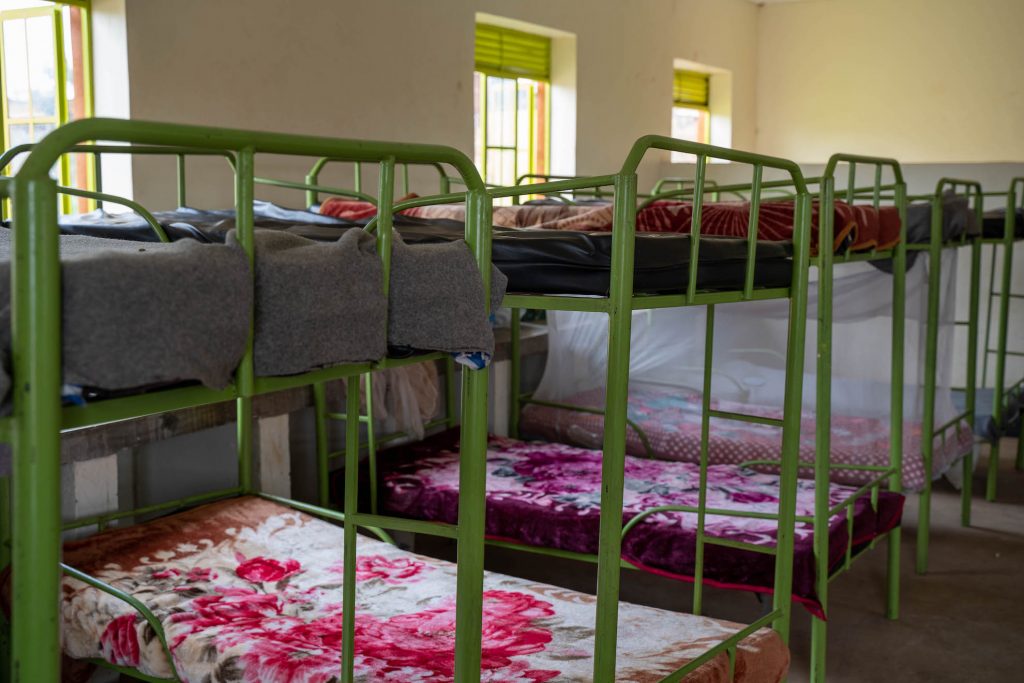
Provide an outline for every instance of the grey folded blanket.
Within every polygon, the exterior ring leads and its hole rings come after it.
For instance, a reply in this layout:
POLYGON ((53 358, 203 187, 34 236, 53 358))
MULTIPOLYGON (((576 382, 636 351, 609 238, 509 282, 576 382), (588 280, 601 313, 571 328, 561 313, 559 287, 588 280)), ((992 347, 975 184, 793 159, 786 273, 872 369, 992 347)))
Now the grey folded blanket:
MULTIPOLYGON (((485 313, 483 283, 477 264, 464 239, 441 243, 409 245, 404 243, 396 232, 393 243, 390 288, 388 340, 390 345, 425 350, 451 352, 479 352, 494 354, 494 331, 485 313)), ((491 289, 491 310, 500 307, 508 279, 492 266, 491 289)))
MULTIPOLYGON (((254 362, 256 374, 262 376, 298 374, 311 369, 343 363, 380 360, 386 353, 385 317, 387 309, 382 284, 382 267, 372 235, 361 230, 348 230, 335 242, 315 242, 290 233, 271 230, 256 230, 254 234, 256 249, 256 284, 254 362)), ((230 231, 226 244, 237 247, 237 232, 230 231)))
MULTIPOLYGON (((246 255, 238 249, 223 245, 205 245, 189 240, 172 243, 140 243, 79 236, 61 236, 62 288, 63 379, 65 383, 113 390, 130 389, 151 384, 195 380, 215 389, 229 385, 233 371, 244 351, 251 315, 252 291, 246 255)), ((0 395, 6 399, 9 386, 11 331, 10 285, 11 231, 0 229, 0 346, 4 359, 0 395)))

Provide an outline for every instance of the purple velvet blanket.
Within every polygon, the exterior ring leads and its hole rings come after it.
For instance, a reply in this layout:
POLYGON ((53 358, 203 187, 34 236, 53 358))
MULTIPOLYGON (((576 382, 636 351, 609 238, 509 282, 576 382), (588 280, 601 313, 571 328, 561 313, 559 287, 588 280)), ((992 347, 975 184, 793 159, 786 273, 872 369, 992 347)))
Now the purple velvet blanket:
MULTIPOLYGON (((488 453, 486 534, 491 538, 588 554, 597 553, 599 520, 601 452, 567 445, 490 437, 488 453)), ((447 432, 420 443, 391 449, 381 454, 382 511, 411 518, 456 523, 458 503, 458 471, 457 432, 447 432)), ((696 513, 668 512, 648 516, 624 537, 621 556, 646 571, 691 581, 695 570, 696 513)), ((699 468, 696 464, 626 456, 624 522, 647 508, 665 505, 698 505, 699 468)), ((708 472, 707 507, 777 513, 779 477, 729 465, 711 465, 708 472)), ((710 585, 771 593, 774 580, 774 556, 705 543, 704 580, 710 585)), ((876 509, 867 496, 853 504, 853 533, 855 550, 900 524, 904 497, 897 493, 881 492, 876 509)), ((793 597, 820 616, 821 608, 816 596, 812 524, 796 524, 793 597)), ((777 521, 708 515, 705 527, 710 536, 770 547, 776 543, 777 521)), ((830 568, 844 559, 849 535, 846 513, 833 517, 830 524, 830 568)), ((813 481, 799 480, 797 515, 813 515, 815 487, 813 481)), ((848 498, 856 488, 832 483, 829 494, 832 506, 848 498)))

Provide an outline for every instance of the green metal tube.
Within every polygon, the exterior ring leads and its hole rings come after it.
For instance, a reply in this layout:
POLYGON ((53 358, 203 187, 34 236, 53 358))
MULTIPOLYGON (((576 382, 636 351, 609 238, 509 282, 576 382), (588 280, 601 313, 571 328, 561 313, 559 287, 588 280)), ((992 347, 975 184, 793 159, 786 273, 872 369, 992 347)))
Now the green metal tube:
MULTIPOLYGON (((893 470, 889 483, 889 489, 894 492, 902 491, 902 469, 905 369, 905 318, 907 243, 907 211, 906 186, 900 181, 896 189, 896 205, 900 222, 900 237, 893 259, 891 353, 890 436, 890 466, 893 470)), ((899 617, 900 572, 902 531, 899 526, 889 533, 887 540, 887 575, 886 592, 887 600, 886 617, 893 620, 899 617)))
POLYGON ((185 156, 179 153, 176 157, 177 193, 177 206, 182 207, 187 206, 186 189, 186 171, 185 156))
POLYGON ((774 583, 773 607, 780 615, 774 623, 775 630, 779 632, 785 642, 789 641, 796 514, 797 481, 801 428, 804 357, 805 353, 808 298, 811 204, 811 199, 804 189, 796 200, 794 216, 794 244, 793 273, 787 336, 786 373, 784 393, 784 421, 782 439, 777 539, 776 543, 777 555, 774 583))
MULTIPOLYGON (((462 370, 462 427, 460 445, 460 493, 457 536, 457 558, 458 564, 456 610, 455 683, 475 683, 479 681, 482 638, 482 607, 485 507, 489 370, 462 370)), ((467 241, 480 267, 484 283, 485 305, 489 310, 492 201, 484 190, 471 190, 467 196, 466 219, 467 241)))
MULTIPOLYGON (((253 425, 252 398, 255 393, 254 380, 254 361, 255 307, 253 303, 245 352, 236 372, 236 384, 239 395, 237 399, 237 440, 239 485, 246 494, 254 490, 252 470, 253 462, 253 425)), ((251 278, 255 278, 254 212, 254 150, 249 146, 238 153, 236 176, 236 228, 239 241, 248 258, 251 278)))
POLYGON ((930 526, 932 477, 934 452, 936 384, 942 247, 942 231, 943 209, 941 195, 932 198, 931 231, 929 243, 927 317, 924 376, 925 380, 921 450, 925 473, 923 489, 920 494, 916 552, 916 570, 919 575, 927 572, 930 526))
POLYGON ((24 167, 13 181, 13 249, 11 268, 12 299, 11 336, 14 385, 13 492, 11 667, 14 683, 37 683, 60 680, 59 600, 60 522, 61 483, 60 471, 61 301, 61 274, 58 250, 56 183, 48 177, 49 165, 38 173, 24 167))
POLYGON ((103 202, 119 204, 127 207, 136 213, 146 221, 161 242, 170 242, 169 238, 159 221, 142 205, 129 199, 100 192, 67 187, 59 187, 58 192, 64 195, 83 197, 103 202))
MULTIPOLYGON (((816 567, 816 592, 827 619, 828 610, 830 499, 829 465, 831 450, 831 421, 833 265, 834 212, 828 209, 834 204, 834 180, 830 174, 823 180, 818 245, 819 291, 817 317, 816 417, 815 494, 814 552, 816 567)), ((812 622, 812 637, 810 671, 811 681, 822 682, 826 680, 827 624, 825 619, 814 618, 812 622)), ((851 163, 851 175, 855 172, 851 163)), ((849 181, 852 188, 853 177, 849 181)))
MULTIPOLYGON (((355 647, 354 641, 355 627, 356 570, 357 560, 357 526, 353 520, 358 512, 359 474, 359 421, 350 419, 345 422, 346 433, 345 482, 344 512, 346 520, 343 529, 344 536, 343 563, 343 608, 341 674, 342 683, 354 683, 354 671, 355 647)), ((350 416, 358 415, 360 410, 360 395, 359 376, 346 379, 346 414, 350 416)))
POLYGON ((509 421, 508 425, 509 435, 513 438, 519 438, 519 429, 521 408, 521 332, 520 309, 512 307, 511 311, 510 334, 510 372, 509 421))
POLYGON ((708 460, 710 431, 713 352, 714 348, 714 305, 708 305, 706 309, 703 389, 702 400, 701 433, 699 464, 699 486, 693 594, 693 613, 699 616, 702 612, 705 531, 707 496, 708 460))
POLYGON ((10 561, 11 526, 12 522, 11 517, 11 497, 10 478, 5 476, 0 478, 0 569, 7 567, 10 561))
POLYGON ((594 670, 593 680, 597 683, 612 683, 615 678, 622 516, 626 435, 625 427, 628 409, 629 359, 631 327, 637 180, 635 173, 624 172, 615 176, 612 259, 609 304, 609 330, 606 398, 598 559, 594 670))
POLYGON ((312 385, 314 401, 315 425, 317 460, 317 479, 318 501, 319 505, 325 508, 329 507, 330 502, 329 481, 329 466, 327 414, 328 410, 326 395, 326 385, 322 382, 317 382, 312 385))
POLYGON ((377 442, 373 406, 373 373, 367 373, 363 376, 365 380, 365 400, 366 406, 365 413, 367 428, 367 461, 370 484, 370 509, 373 514, 379 514, 378 499, 378 491, 377 442))
MULTIPOLYGON (((976 236, 970 243, 971 271, 968 323, 968 343, 966 365, 966 421, 974 434, 977 399, 977 388, 978 336, 980 312, 980 289, 982 245, 976 236)), ((973 449, 963 455, 962 461, 963 479, 961 494, 961 522, 964 527, 970 526, 971 516, 973 481, 973 449)), ((975 209, 979 226, 983 221, 983 197, 979 195, 975 198, 975 209)), ((957 426, 952 428, 955 434, 957 426)))

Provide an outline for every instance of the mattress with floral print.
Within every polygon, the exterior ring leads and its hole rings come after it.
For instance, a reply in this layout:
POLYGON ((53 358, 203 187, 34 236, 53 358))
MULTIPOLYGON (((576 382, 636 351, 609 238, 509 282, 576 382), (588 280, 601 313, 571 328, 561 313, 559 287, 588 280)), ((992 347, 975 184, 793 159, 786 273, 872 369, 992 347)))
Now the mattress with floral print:
MULTIPOLYGON (((589 554, 597 553, 600 510, 602 452, 548 442, 529 442, 491 436, 488 448, 486 530, 488 537, 526 545, 589 554)), ((459 460, 454 430, 416 444, 396 447, 379 455, 383 511, 413 518, 455 523, 458 509, 459 460)), ((646 517, 623 537, 622 557, 645 571, 691 581, 695 572, 697 514, 688 512, 661 512, 646 517)), ((697 506, 700 493, 700 472, 696 464, 626 456, 623 522, 649 508, 670 505, 697 506)), ((845 558, 851 531, 853 553, 900 524, 904 499, 901 494, 882 491, 875 506, 869 495, 855 499, 849 520, 845 511, 832 517, 829 526, 829 568, 838 567, 845 558)), ((708 468, 707 507, 774 514, 778 512, 779 477, 734 465, 713 465, 708 468)), ((775 558, 772 554, 714 544, 704 544, 704 581, 712 585, 770 594, 774 587, 775 558)), ((817 574, 813 548, 814 530, 809 522, 796 523, 792 597, 815 614, 823 615, 815 590, 817 574)), ((776 520, 708 514, 704 527, 709 536, 771 548, 776 544, 778 526, 776 520)), ((802 479, 798 481, 797 515, 813 516, 815 493, 814 481, 802 479)), ((854 488, 832 483, 829 494, 831 506, 850 499, 854 488)))
MULTIPOLYGON (((628 416, 645 434, 650 451, 635 428, 627 428, 627 453, 639 456, 649 455, 661 459, 698 462, 701 437, 701 395, 698 391, 643 385, 632 385, 628 397, 628 416)), ((890 463, 889 418, 832 414, 831 419, 831 480, 842 484, 862 485, 877 477, 877 471, 845 469, 839 465, 888 467, 890 463)), ((772 426, 712 418, 709 439, 709 462, 719 464, 739 464, 754 460, 778 460, 781 444, 781 430, 772 426)), ((906 421, 903 426, 902 487, 904 491, 921 491, 927 478, 937 479, 973 448, 973 438, 967 422, 962 422, 956 438, 935 438, 931 475, 926 475, 922 451, 922 423, 906 421)), ((599 449, 603 438, 603 415, 541 405, 527 405, 522 412, 521 431, 530 436, 599 449)), ((782 409, 714 399, 711 408, 772 418, 782 418, 782 409)), ((815 456, 815 421, 813 413, 807 411, 802 418, 801 461, 813 461, 815 456)), ((598 389, 567 398, 563 403, 592 408, 603 407, 604 393, 598 389)), ((811 470, 803 469, 800 476, 813 477, 811 470)))
MULTIPOLYGON (((326 683, 339 680, 342 617, 343 537, 341 528, 262 498, 246 497, 219 502, 137 526, 110 531, 65 545, 65 562, 142 600, 162 624, 176 672, 183 682, 326 683)), ((356 572, 355 680, 401 683, 453 681, 456 566, 450 563, 413 554, 376 540, 360 537, 356 572)), ((482 680, 499 683, 590 680, 593 648, 594 597, 489 572, 485 577, 482 680)), ((62 629, 65 654, 73 659, 98 658, 156 677, 173 674, 159 639, 145 620, 125 602, 72 578, 63 579, 62 629)), ((655 682, 735 633, 740 625, 623 603, 620 607, 618 681, 655 682)), ((736 652, 736 682, 774 683, 783 679, 788 667, 789 653, 776 633, 763 628, 742 641, 736 652)), ((728 661, 725 654, 700 666, 686 681, 728 681, 728 661)))

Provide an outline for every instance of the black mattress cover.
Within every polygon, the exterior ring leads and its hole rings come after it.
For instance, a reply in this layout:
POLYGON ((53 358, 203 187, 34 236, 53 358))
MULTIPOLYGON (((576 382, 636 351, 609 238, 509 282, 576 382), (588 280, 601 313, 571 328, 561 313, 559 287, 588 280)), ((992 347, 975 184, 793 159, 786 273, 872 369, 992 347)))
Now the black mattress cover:
MULTIPOLYGON (((509 278, 508 293, 595 295, 609 294, 612 248, 612 233, 498 228, 494 229, 492 257, 494 265, 509 278)), ((691 236, 672 233, 638 233, 635 242, 634 292, 638 294, 665 294, 685 291, 689 275, 691 236)), ((700 241, 697 287, 703 290, 729 290, 744 286, 747 248, 745 239, 704 237, 700 241)), ((254 209, 256 228, 285 231, 318 241, 336 241, 345 230, 365 227, 368 219, 356 221, 323 216, 312 211, 289 209, 266 202, 256 202, 254 209)), ((223 242, 227 232, 235 227, 234 210, 212 211, 184 207, 171 211, 153 213, 172 241, 188 237, 205 242, 223 242)), ((158 240, 150 226, 139 215, 94 213, 61 217, 61 231, 67 233, 142 241, 158 240)), ((792 278, 792 245, 787 242, 758 242, 756 253, 755 285, 759 287, 786 287, 792 278)), ((460 221, 416 218, 396 213, 393 224, 407 244, 453 241, 464 237, 465 225, 460 221)))
MULTIPOLYGON (((985 239, 1002 239, 1005 235, 1006 211, 1005 207, 985 212, 983 216, 983 221, 982 234, 985 239)), ((1016 209, 1015 214, 1014 227, 1013 229, 1014 239, 1024 239, 1024 209, 1016 209)))

